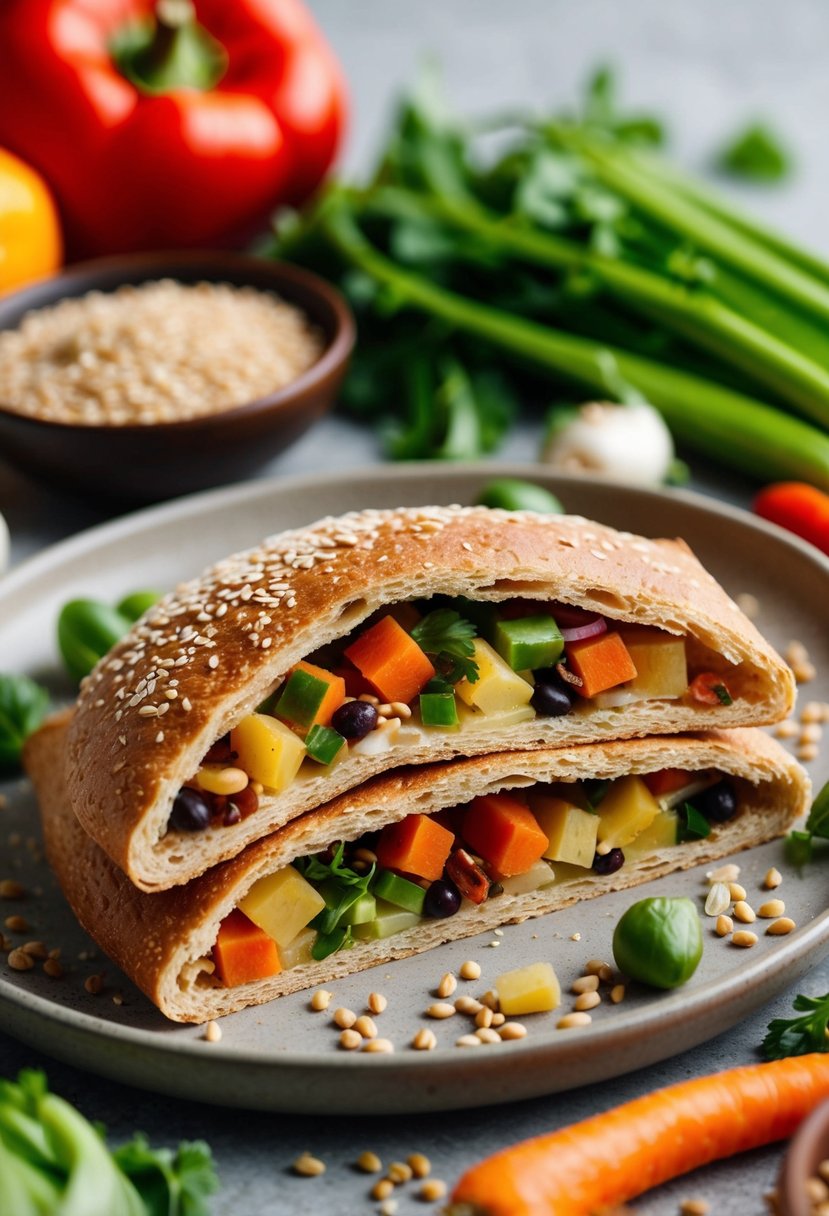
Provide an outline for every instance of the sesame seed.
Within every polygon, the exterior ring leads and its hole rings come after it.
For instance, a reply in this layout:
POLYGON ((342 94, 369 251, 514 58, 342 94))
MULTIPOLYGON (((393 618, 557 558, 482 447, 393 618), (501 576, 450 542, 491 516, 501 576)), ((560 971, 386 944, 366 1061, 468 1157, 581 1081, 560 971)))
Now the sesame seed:
POLYGON ((209 657, 208 662, 209 668, 214 669, 218 668, 219 664, 219 659, 218 655, 214 654, 209 657))

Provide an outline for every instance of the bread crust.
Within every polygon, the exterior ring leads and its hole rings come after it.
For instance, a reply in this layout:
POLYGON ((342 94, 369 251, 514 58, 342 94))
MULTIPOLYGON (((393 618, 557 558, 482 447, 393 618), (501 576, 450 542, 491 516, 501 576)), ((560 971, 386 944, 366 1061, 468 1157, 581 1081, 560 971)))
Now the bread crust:
POLYGON ((402 761, 399 753, 350 760, 263 801, 257 814, 234 826, 195 834, 165 833, 173 799, 215 740, 259 704, 297 661, 352 629, 383 605, 442 593, 495 601, 513 596, 560 600, 624 621, 632 621, 687 635, 720 656, 721 667, 740 682, 740 694, 731 706, 710 707, 663 701, 626 706, 623 712, 585 707, 562 718, 540 718, 503 730, 431 733, 427 743, 406 750, 407 764, 515 748, 549 747, 609 738, 766 723, 785 718, 795 700, 792 673, 682 541, 648 540, 576 517, 455 507, 356 512, 267 539, 259 547, 221 562, 160 601, 100 663, 82 687, 69 736, 69 790, 72 804, 85 829, 142 890, 157 890, 184 883, 300 814, 402 761))
POLYGON ((185 886, 155 894, 141 893, 83 830, 70 807, 65 776, 67 717, 49 722, 26 743, 25 762, 39 796, 48 858, 80 923, 170 1020, 199 1023, 295 991, 518 919, 537 916, 611 890, 624 889, 675 870, 711 861, 779 835, 809 806, 809 777, 781 746, 759 730, 742 730, 676 737, 659 737, 483 756, 435 765, 404 768, 374 780, 297 820, 185 886), (714 827, 709 837, 657 852, 607 877, 597 876, 520 896, 499 895, 478 907, 467 906, 449 920, 422 921, 416 928, 375 943, 361 943, 324 961, 296 967, 274 978, 236 988, 211 987, 195 981, 198 960, 210 953, 220 923, 256 881, 298 857, 324 848, 332 839, 351 838, 416 811, 425 813, 467 801, 479 794, 546 781, 609 777, 664 768, 700 769, 714 767, 752 783, 753 791, 735 821, 714 827))

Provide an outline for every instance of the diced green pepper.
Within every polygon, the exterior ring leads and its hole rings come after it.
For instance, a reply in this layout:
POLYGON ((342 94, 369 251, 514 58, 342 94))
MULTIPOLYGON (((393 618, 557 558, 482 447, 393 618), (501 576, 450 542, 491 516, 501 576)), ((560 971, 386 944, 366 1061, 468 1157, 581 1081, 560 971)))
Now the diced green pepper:
POLYGON ((326 682, 301 668, 296 668, 291 674, 276 705, 275 715, 283 720, 299 726, 307 726, 311 724, 325 697, 329 686, 326 682))
POLYGON ((330 765, 340 753, 346 742, 343 736, 331 728, 316 723, 307 734, 306 741, 307 756, 325 765, 330 765))
POLYGON ((374 893, 380 899, 418 915, 422 914, 425 897, 425 889, 387 869, 377 875, 374 885, 374 893))
POLYGON ((448 691, 424 692, 419 695, 420 714, 423 725, 447 728, 458 727, 459 720, 454 690, 448 691))
POLYGON ((377 912, 375 895, 365 892, 344 912, 339 921, 340 926, 354 926, 370 922, 375 919, 377 912))
POLYGON ((564 646, 563 637, 553 617, 547 614, 499 621, 495 627, 494 648, 514 671, 531 670, 552 666, 560 660, 564 646))
POLYGON ((420 923, 421 917, 415 913, 394 905, 378 900, 376 918, 369 923, 355 925, 353 929, 353 936, 361 940, 375 940, 387 938, 397 933, 413 927, 420 923))

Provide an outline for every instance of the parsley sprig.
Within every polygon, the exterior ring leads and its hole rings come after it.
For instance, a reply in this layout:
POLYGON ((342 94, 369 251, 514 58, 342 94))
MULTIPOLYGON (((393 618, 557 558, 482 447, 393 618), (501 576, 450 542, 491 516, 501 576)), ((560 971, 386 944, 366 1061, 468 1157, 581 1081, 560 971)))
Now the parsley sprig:
POLYGON ((794 998, 793 1008, 804 1013, 804 1017, 789 1019, 775 1019, 771 1021, 762 1045, 762 1051, 765 1058, 771 1060, 829 1050, 829 1039, 826 1034, 829 1023, 829 994, 819 997, 810 997, 800 994, 794 998))
POLYGON ((786 854, 789 861, 796 865, 802 865, 811 860, 813 838, 829 839, 829 782, 827 782, 815 798, 805 825, 805 829, 791 831, 786 839, 786 854))
POLYGON ((478 665, 474 660, 474 640, 476 636, 476 627, 457 612, 450 609, 438 609, 425 615, 411 631, 411 635, 426 654, 435 659, 437 668, 444 679, 453 684, 465 678, 471 683, 475 683, 479 677, 478 665))
POLYGON ((342 917, 368 890, 375 871, 374 865, 364 874, 359 874, 343 863, 345 844, 340 842, 330 862, 325 862, 315 856, 300 859, 296 864, 307 881, 318 887, 326 902, 326 906, 310 923, 318 934, 311 951, 312 957, 319 962, 351 942, 351 927, 338 924, 342 917))

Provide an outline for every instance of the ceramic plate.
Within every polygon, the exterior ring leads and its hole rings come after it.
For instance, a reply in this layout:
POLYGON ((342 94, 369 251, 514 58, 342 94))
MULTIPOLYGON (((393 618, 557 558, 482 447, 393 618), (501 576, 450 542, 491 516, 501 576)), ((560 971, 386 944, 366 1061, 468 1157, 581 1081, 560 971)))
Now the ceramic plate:
MULTIPOLYGON (((806 867, 801 875, 784 864, 780 841, 739 855, 742 881, 756 905, 763 876, 772 863, 785 872, 781 894, 799 929, 784 939, 760 935, 756 947, 743 951, 715 937, 707 921, 704 958, 693 980, 675 993, 655 994, 632 988, 620 1006, 603 1001, 587 1029, 557 1031, 558 1013, 527 1017, 527 1039, 471 1051, 453 1047, 470 1025, 461 1015, 430 1024, 438 1037, 438 1050, 418 1053, 409 1047, 442 974, 472 957, 482 964, 482 980, 459 988, 480 995, 506 970, 541 958, 552 961, 566 991, 589 957, 611 959, 612 926, 634 896, 613 895, 347 978, 335 984, 335 1003, 362 1012, 372 990, 386 994, 389 1008, 378 1018, 382 1034, 397 1045, 394 1056, 350 1054, 337 1049, 337 1031, 327 1014, 311 1012, 303 993, 224 1018, 220 1043, 205 1042, 201 1028, 170 1024, 93 946, 76 925, 39 854, 36 807, 24 781, 6 785, 7 806, 0 814, 0 877, 17 876, 29 891, 25 901, 3 904, 3 915, 22 914, 30 925, 24 936, 61 949, 65 975, 52 980, 39 968, 19 974, 0 962, 0 1028, 47 1053, 94 1072, 156 1091, 211 1103, 307 1113, 424 1111, 495 1103, 559 1091, 655 1063, 730 1028, 829 951, 829 924, 822 867, 806 867), (88 976, 103 973, 103 990, 94 996, 83 988, 88 976)), ((44 552, 0 582, 0 667, 29 672, 62 693, 53 637, 57 610, 66 599, 84 594, 112 600, 138 587, 168 587, 232 550, 247 547, 268 533, 352 508, 472 501, 494 466, 408 466, 243 486, 183 500, 100 527, 44 552)), ((751 592, 760 603, 759 626, 780 650, 795 638, 806 644, 819 674, 800 696, 829 702, 829 634, 826 629, 829 565, 817 552, 747 515, 688 493, 663 493, 540 475, 537 468, 498 466, 498 474, 533 477, 558 492, 568 510, 647 536, 683 536, 732 595, 751 592)), ((689 894, 700 903, 706 889, 703 872, 691 871, 640 887, 635 894, 689 894)), ((817 787, 829 777, 829 752, 810 766, 817 787)))

